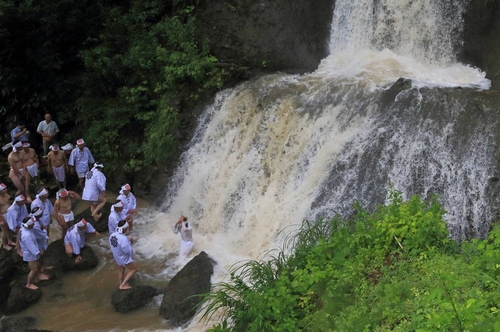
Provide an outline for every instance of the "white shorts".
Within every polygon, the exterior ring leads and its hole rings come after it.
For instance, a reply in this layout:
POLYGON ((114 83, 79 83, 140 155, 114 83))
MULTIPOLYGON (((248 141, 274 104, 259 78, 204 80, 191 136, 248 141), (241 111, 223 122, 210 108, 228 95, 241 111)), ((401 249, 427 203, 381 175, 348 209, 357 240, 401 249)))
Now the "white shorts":
POLYGON ((33 177, 39 176, 38 175, 38 166, 36 163, 32 165, 26 167, 29 174, 33 177))
POLYGON ((72 210, 69 214, 65 214, 59 213, 59 216, 63 216, 64 219, 66 223, 74 220, 74 215, 72 210))
POLYGON ((58 182, 64 182, 65 180, 65 165, 58 167, 53 166, 53 172, 55 177, 58 182))
POLYGON ((85 178, 86 176, 87 171, 83 172, 76 172, 78 176, 78 178, 85 178))

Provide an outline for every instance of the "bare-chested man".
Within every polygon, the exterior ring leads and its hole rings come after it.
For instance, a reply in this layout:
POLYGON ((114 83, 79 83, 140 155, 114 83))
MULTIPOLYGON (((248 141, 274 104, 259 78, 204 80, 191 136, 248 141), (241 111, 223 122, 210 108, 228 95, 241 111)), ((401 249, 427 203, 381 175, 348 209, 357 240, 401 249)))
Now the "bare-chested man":
POLYGON ((69 191, 63 188, 59 190, 57 194, 57 198, 54 205, 54 210, 53 215, 58 222, 62 229, 62 238, 64 238, 69 227, 73 226, 74 216, 72 210, 73 199, 81 200, 81 196, 73 191, 69 191))
MULTIPOLYGON (((25 193, 25 189, 24 185, 25 181, 25 169, 23 161, 23 155, 24 153, 22 149, 22 144, 19 140, 19 142, 13 143, 13 150, 8 156, 8 161, 10 166, 9 177, 15 185, 17 189, 15 196, 18 196, 25 193)), ((26 197, 27 203, 31 203, 31 199, 28 197, 26 197)))
POLYGON ((4 183, 0 183, 0 225, 2 232, 2 244, 3 248, 8 250, 12 249, 12 246, 15 246, 15 242, 12 241, 10 229, 9 229, 6 218, 7 210, 11 204, 10 200, 10 196, 7 191, 7 187, 4 183))
POLYGON ((40 185, 40 179, 38 170, 39 162, 38 157, 34 149, 30 147, 30 142, 22 142, 23 149, 23 153, 24 151, 23 158, 24 166, 26 171, 25 176, 25 186, 26 194, 27 198, 30 197, 29 192, 29 188, 31 183, 31 179, 34 178, 37 190, 40 185))
POLYGON ((66 173, 68 170, 68 164, 66 154, 60 151, 59 147, 56 143, 50 146, 50 151, 47 156, 48 165, 47 170, 49 173, 53 173, 56 179, 57 184, 60 189, 66 187, 66 173))

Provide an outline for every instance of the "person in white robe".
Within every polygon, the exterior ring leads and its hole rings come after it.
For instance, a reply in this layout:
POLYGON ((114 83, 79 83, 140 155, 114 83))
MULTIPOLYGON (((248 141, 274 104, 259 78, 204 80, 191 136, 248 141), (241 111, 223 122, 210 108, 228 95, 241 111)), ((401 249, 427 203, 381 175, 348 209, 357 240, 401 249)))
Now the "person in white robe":
POLYGON ((103 164, 95 162, 93 169, 87 172, 86 178, 85 185, 82 196, 82 200, 89 201, 90 203, 90 209, 95 221, 99 221, 99 220, 102 215, 103 214, 99 212, 106 202, 105 191, 106 193, 106 177, 102 172, 103 164))
POLYGON ((32 202, 31 206, 32 212, 35 207, 38 207, 43 210, 43 214, 40 219, 47 232, 47 236, 50 236, 50 225, 52 222, 52 215, 54 210, 54 206, 48 198, 49 192, 45 187, 36 195, 36 199, 32 202))
POLYGON ((113 256, 118 267, 119 289, 122 290, 130 289, 132 287, 128 282, 134 275, 137 271, 133 258, 134 251, 132 247, 134 240, 132 237, 128 238, 125 235, 128 229, 129 225, 126 220, 121 220, 116 229, 110 236, 109 241, 113 256), (125 276, 125 270, 128 269, 128 273, 125 276))
POLYGON ((34 283, 38 281, 50 279, 49 277, 41 272, 41 265, 39 261, 40 258, 43 253, 38 246, 35 235, 32 231, 35 223, 35 217, 25 217, 22 222, 22 227, 19 232, 19 239, 20 251, 24 261, 28 263, 30 270, 25 287, 32 290, 36 290, 39 288, 34 283))
POLYGON ((126 214, 131 215, 132 215, 136 214, 137 210, 137 202, 135 197, 131 191, 131 186, 128 184, 126 184, 122 186, 118 196, 117 199, 124 202, 124 210, 126 214))
POLYGON ((188 256, 191 252, 194 246, 192 235, 193 231, 191 225, 187 222, 188 218, 182 215, 181 216, 178 221, 174 224, 173 228, 173 232, 176 234, 180 233, 181 237, 181 245, 179 255, 179 257, 184 257, 188 256))
POLYGON ((76 172, 79 179, 79 186, 83 188, 85 180, 86 174, 90 168, 89 166, 96 162, 95 161, 89 149, 85 145, 85 141, 82 139, 78 139, 76 143, 77 147, 73 149, 70 155, 69 159, 68 164, 71 168, 71 172, 74 173, 76 172))
POLYGON ((64 242, 66 253, 69 257, 73 257, 73 255, 76 255, 75 262, 78 263, 82 260, 81 254, 81 249, 85 246, 86 240, 87 235, 91 234, 95 234, 98 238, 102 236, 97 232, 93 226, 84 219, 83 219, 68 229, 64 239, 64 242))

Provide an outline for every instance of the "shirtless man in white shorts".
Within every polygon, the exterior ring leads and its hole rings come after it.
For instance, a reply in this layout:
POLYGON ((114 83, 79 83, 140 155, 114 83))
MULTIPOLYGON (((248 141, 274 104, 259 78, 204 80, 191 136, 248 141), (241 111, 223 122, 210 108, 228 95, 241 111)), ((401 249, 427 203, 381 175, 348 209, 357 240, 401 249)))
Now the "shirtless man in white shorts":
MULTIPOLYGON (((25 188, 23 183, 25 182, 25 175, 24 177, 25 170, 23 160, 23 156, 24 152, 22 150, 22 142, 17 142, 13 144, 13 150, 8 156, 8 162, 10 166, 9 177, 15 185, 17 189, 15 196, 18 196, 25 193, 25 188)), ((31 199, 27 196, 27 203, 31 203, 31 199)))
POLYGON ((0 225, 2 232, 2 245, 4 249, 8 250, 12 249, 12 246, 15 246, 15 242, 12 241, 11 237, 11 233, 8 225, 6 219, 6 214, 8 209, 11 204, 10 200, 10 196, 7 191, 7 187, 4 183, 0 183, 0 225))
POLYGON ((68 164, 65 152, 61 152, 59 146, 54 144, 49 147, 50 151, 47 156, 47 160, 48 164, 47 169, 48 172, 54 174, 59 189, 66 187, 66 173, 68 170, 68 164))
POLYGON ((54 210, 53 215, 58 222, 62 229, 62 238, 64 238, 68 229, 73 226, 74 216, 72 208, 73 199, 81 200, 81 196, 73 191, 69 191, 63 188, 59 190, 57 194, 57 198, 54 204, 54 210))
POLYGON ((29 142, 22 142, 23 149, 23 153, 24 151, 23 158, 24 166, 26 170, 25 177, 25 184, 26 196, 29 197, 29 188, 31 183, 31 179, 34 178, 35 180, 35 184, 37 188, 40 186, 40 181, 38 169, 39 162, 38 157, 34 149, 30 147, 29 142))

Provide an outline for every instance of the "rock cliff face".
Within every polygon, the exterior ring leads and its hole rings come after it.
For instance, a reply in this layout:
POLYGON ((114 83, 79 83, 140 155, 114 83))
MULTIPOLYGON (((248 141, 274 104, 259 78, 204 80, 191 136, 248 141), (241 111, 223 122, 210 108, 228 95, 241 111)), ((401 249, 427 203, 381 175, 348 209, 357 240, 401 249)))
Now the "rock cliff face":
POLYGON ((334 0, 316 0, 312 1, 290 0, 202 0, 196 8, 197 22, 201 33, 209 37, 211 52, 223 63, 229 63, 254 69, 271 70, 311 71, 316 69, 320 61, 327 55, 330 24, 332 16, 334 0))
POLYGON ((486 72, 488 77, 492 82, 492 89, 500 90, 500 1, 496 0, 482 1, 484 0, 472 0, 469 5, 469 8, 464 18, 465 23, 464 32, 464 48, 461 57, 463 62, 471 64, 480 68, 486 72))
MULTIPOLYGON (((328 53, 327 47, 334 4, 335 0, 317 0, 313 1, 287 0, 201 0, 196 10, 197 22, 201 34, 209 38, 211 52, 223 63, 227 63, 254 70, 277 71, 275 70, 304 72, 316 69, 318 64, 328 53)), ((500 0, 470 0, 469 8, 464 18, 464 44, 460 56, 461 61, 478 67, 487 72, 487 77, 492 80, 493 89, 500 89, 500 0)))

